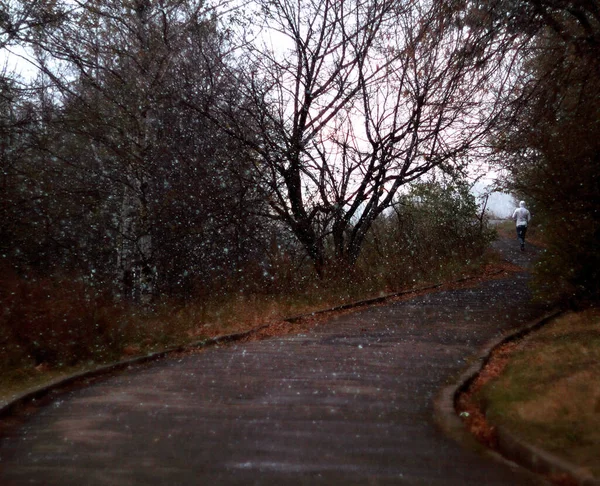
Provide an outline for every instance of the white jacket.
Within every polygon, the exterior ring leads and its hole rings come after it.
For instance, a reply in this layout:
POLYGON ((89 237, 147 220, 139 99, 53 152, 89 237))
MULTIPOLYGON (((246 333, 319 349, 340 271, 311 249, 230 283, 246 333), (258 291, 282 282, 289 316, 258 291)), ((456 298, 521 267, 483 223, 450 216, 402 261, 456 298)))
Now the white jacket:
POLYGON ((527 226, 531 218, 530 212, 526 209, 524 201, 520 201, 520 207, 515 209, 513 213, 512 219, 516 221, 516 226, 527 226))

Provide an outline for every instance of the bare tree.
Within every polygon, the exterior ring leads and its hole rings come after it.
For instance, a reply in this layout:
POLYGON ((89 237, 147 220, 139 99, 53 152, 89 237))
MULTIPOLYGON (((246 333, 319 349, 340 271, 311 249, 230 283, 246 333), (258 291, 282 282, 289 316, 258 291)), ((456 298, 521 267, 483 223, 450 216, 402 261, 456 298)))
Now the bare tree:
MULTIPOLYGON (((333 260, 351 266, 358 258, 365 236, 376 217, 392 204, 395 195, 404 185, 437 168, 456 167, 468 151, 481 143, 499 108, 490 86, 503 86, 500 41, 468 27, 463 14, 442 2, 355 0, 349 2, 305 0, 278 0, 258 3, 263 22, 236 58, 242 75, 236 82, 236 99, 213 104, 212 117, 223 129, 243 140, 256 154, 255 173, 262 187, 269 188, 270 216, 284 221, 303 245, 320 275, 333 260), (226 119, 228 107, 243 105, 246 117, 226 119)), ((213 81, 216 85, 225 74, 216 70, 213 81)))

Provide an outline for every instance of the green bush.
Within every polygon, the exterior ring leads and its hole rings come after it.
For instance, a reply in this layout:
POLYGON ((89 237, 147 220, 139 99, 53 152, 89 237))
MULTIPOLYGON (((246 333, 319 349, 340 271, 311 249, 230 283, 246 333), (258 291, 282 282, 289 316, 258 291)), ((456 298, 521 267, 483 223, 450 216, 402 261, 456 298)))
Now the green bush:
POLYGON ((378 268, 390 284, 399 283, 409 283, 414 280, 437 278, 469 264, 481 256, 493 237, 493 231, 489 229, 484 218, 480 218, 478 204, 464 181, 440 182, 436 180, 414 184, 408 193, 400 197, 394 207, 394 211, 379 220, 374 226, 360 262, 361 266, 373 269, 378 268))

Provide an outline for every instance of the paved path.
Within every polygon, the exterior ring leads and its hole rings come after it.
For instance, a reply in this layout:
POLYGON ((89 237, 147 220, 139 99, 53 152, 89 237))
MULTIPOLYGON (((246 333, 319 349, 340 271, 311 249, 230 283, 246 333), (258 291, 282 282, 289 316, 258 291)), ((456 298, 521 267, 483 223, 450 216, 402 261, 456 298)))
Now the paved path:
MULTIPOLYGON (((529 474, 466 449, 444 436, 433 423, 433 400, 438 391, 464 369, 468 359, 485 341, 540 314, 540 310, 527 303, 526 274, 516 274, 512 279, 485 282, 479 288, 440 292, 339 317, 309 333, 217 348, 175 360, 165 360, 104 380, 88 388, 72 391, 37 412, 26 423, 0 442, 0 485, 88 485, 315 484, 500 485, 532 485, 529 474)), ((527 260, 528 256, 515 253, 509 258, 527 260)), ((504 241, 502 251, 510 250, 504 241)))

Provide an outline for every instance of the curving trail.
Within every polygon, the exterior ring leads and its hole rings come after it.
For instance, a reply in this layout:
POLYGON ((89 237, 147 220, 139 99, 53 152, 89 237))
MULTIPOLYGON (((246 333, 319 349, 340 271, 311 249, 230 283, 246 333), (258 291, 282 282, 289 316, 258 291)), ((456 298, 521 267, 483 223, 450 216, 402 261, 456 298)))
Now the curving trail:
MULTIPOLYGON (((468 360, 484 342, 539 315, 542 310, 528 303, 527 274, 518 272, 507 279, 486 281, 476 288, 439 292, 334 318, 330 323, 303 334, 231 345, 184 357, 156 362, 68 393, 39 410, 0 441, 0 485, 90 485, 311 484, 504 485, 535 485, 529 473, 462 447, 439 432, 433 420, 433 400, 438 391, 464 369, 468 360)), ((526 264, 535 252, 519 253, 516 242, 501 240, 495 244, 511 262, 526 264)))

